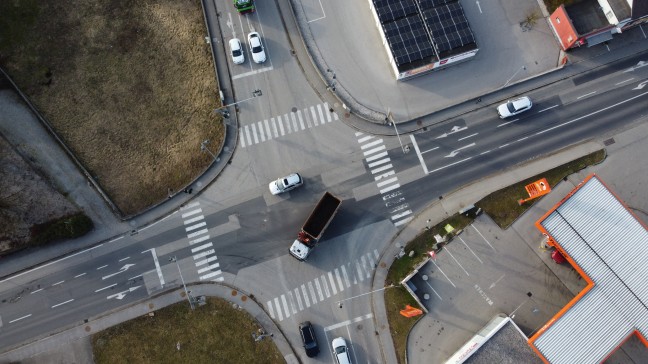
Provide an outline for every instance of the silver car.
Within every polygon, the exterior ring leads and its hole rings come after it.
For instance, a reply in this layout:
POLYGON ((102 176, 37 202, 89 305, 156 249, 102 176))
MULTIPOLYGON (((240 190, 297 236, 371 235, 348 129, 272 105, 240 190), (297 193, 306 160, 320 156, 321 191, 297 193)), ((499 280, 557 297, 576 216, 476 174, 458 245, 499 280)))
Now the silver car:
POLYGON ((345 340, 341 337, 333 339, 332 344, 335 359, 338 364, 351 364, 348 348, 345 340))
POLYGON ((266 56, 262 42, 259 33, 255 32, 248 33, 248 41, 249 45, 252 55, 252 57, 255 63, 262 63, 266 61, 266 56))
POLYGON ((505 103, 498 106, 497 111, 501 119, 505 118, 510 117, 531 109, 532 105, 531 99, 526 96, 522 97, 508 101, 505 103))
POLYGON ((229 44, 232 60, 234 64, 240 64, 244 63, 245 59, 244 54, 240 40, 238 38, 234 38, 229 41, 229 44))
POLYGON ((269 187, 270 192, 274 195, 277 195, 294 189, 302 185, 303 185, 303 180, 301 176, 297 173, 293 173, 285 177, 280 178, 272 182, 270 182, 269 187))

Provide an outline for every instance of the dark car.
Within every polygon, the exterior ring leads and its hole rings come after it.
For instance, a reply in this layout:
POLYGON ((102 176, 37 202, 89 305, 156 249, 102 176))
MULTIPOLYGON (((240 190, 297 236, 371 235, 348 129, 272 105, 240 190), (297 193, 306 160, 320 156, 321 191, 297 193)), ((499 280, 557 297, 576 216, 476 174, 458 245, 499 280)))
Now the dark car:
POLYGON ((319 353, 319 349, 317 341, 314 332, 312 324, 308 320, 299 325, 299 329, 302 340, 306 353, 307 357, 314 357, 319 353))

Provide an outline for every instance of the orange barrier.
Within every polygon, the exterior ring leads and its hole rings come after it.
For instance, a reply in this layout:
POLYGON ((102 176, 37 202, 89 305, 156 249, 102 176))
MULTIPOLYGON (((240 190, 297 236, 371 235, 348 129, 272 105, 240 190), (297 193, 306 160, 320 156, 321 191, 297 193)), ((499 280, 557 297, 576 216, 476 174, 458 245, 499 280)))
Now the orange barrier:
POLYGON ((525 188, 530 198, 518 200, 518 204, 521 205, 526 202, 536 198, 542 196, 551 192, 551 188, 546 178, 542 178, 542 179, 534 182, 524 187, 525 188))
POLYGON ((423 311, 417 308, 415 308, 407 304, 405 309, 400 311, 400 314, 406 317, 414 317, 423 314, 423 311))

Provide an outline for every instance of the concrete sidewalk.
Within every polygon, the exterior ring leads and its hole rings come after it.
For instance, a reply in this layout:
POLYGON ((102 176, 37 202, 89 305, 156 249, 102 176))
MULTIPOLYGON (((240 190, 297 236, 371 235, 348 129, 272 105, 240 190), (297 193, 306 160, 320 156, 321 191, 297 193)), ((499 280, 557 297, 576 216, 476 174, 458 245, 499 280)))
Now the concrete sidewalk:
MULTIPOLYGON (((54 335, 41 338, 32 343, 6 352, 0 355, 0 363, 18 362, 23 363, 90 363, 94 362, 91 343, 91 335, 110 327, 135 318, 143 316, 158 309, 180 302, 188 303, 183 289, 181 287, 156 296, 145 299, 134 305, 116 310, 88 320, 83 323, 54 335)), ((194 297, 205 296, 222 298, 240 307, 251 315, 267 333, 272 334, 272 339, 284 357, 287 363, 300 363, 293 349, 281 330, 274 322, 260 304, 246 293, 226 285, 213 283, 188 286, 194 297)))

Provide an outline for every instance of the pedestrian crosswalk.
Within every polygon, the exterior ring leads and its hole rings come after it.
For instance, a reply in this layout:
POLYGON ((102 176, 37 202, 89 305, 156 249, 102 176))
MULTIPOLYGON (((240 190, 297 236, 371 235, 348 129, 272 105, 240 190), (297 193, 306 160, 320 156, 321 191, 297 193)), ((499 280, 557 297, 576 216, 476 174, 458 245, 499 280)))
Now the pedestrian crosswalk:
POLYGON ((217 261, 217 257, 213 248, 206 222, 204 220, 204 216, 198 202, 192 202, 181 209, 181 214, 191 249, 191 251, 197 271, 200 280, 223 281, 222 271, 219 269, 220 265, 217 261))
POLYGON ((391 214, 391 219, 395 226, 399 226, 409 222, 412 218, 412 211, 409 207, 402 192, 389 157, 382 139, 356 131, 355 136, 357 137, 367 164, 370 169, 386 207, 388 208, 391 214))
POLYGON ((276 320, 281 321, 331 297, 340 293, 354 285, 364 281, 370 279, 373 271, 376 267, 376 263, 379 259, 378 251, 374 250, 373 252, 369 252, 352 262, 339 266, 327 272, 316 278, 290 290, 266 302, 266 307, 272 318, 276 320))
POLYGON ((240 146, 244 148, 252 145, 257 144, 289 134, 319 126, 335 121, 339 120, 339 116, 330 108, 328 103, 326 103, 311 106, 303 109, 295 109, 289 113, 279 115, 247 125, 239 127, 239 134, 240 146))

